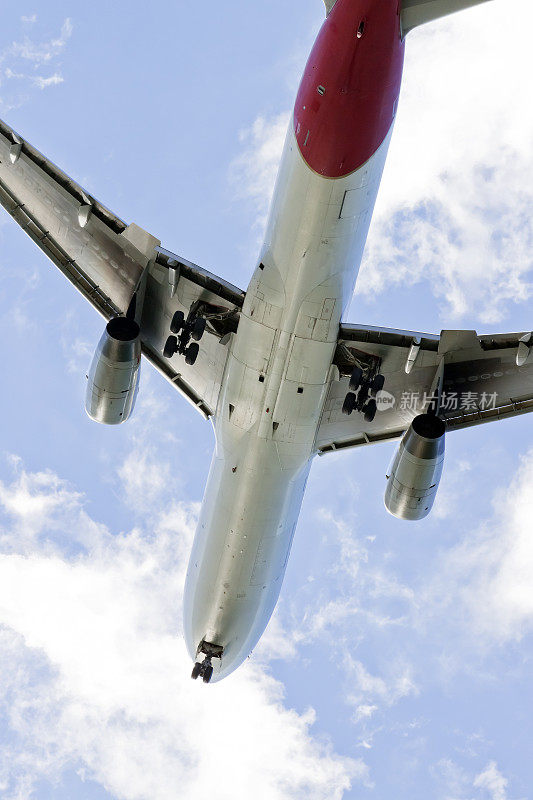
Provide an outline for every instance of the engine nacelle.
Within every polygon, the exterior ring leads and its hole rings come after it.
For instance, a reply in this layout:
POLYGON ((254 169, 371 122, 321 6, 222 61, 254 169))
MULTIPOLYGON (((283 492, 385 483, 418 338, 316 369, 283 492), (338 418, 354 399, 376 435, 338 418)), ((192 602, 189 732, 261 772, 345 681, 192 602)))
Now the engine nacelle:
POLYGON ((114 425, 127 421, 133 411, 139 384, 141 353, 140 328, 134 320, 123 317, 116 317, 108 323, 96 350, 89 371, 85 405, 87 413, 92 419, 103 424, 114 425))
POLYGON ((402 439, 387 475, 388 482, 384 500, 386 508, 392 515, 405 520, 420 520, 428 515, 434 503, 442 472, 445 452, 445 423, 438 417, 428 414, 423 414, 416 417, 402 439))

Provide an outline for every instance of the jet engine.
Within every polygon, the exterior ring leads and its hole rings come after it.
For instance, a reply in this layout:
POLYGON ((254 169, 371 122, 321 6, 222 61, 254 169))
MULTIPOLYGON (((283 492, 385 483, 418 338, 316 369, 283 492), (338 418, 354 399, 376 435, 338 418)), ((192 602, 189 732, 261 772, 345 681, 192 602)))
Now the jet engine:
POLYGON ((386 508, 392 515, 405 520, 420 520, 428 515, 434 503, 442 472, 445 452, 445 424, 439 417, 429 414, 421 414, 415 418, 402 439, 387 475, 388 482, 384 500, 386 508))
POLYGON ((116 317, 108 323, 95 352, 89 372, 85 406, 88 415, 95 421, 110 425, 120 424, 129 418, 133 410, 139 383, 141 352, 140 329, 135 321, 126 317, 116 317))

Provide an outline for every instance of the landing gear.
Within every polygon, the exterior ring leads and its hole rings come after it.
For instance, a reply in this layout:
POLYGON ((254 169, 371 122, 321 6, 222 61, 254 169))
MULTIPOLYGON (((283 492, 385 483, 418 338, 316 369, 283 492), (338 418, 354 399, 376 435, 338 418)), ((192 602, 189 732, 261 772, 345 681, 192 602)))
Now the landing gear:
POLYGON ((376 414, 377 408, 376 400, 374 399, 369 400, 364 409, 364 418, 366 422, 372 422, 374 419, 376 414))
POLYGON ((378 374, 373 377, 370 383, 370 387, 374 395, 383 389, 385 381, 385 377, 381 374, 378 374))
POLYGON ((174 314, 171 322, 170 329, 172 333, 177 334, 183 327, 185 323, 185 318, 183 312, 178 310, 174 314))
POLYGON ((368 399, 370 387, 368 383, 364 383, 360 387, 357 398, 357 410, 361 411, 367 400, 368 399))
POLYGON ((170 335, 167 340, 164 347, 163 354, 165 358, 171 358, 178 350, 178 341, 176 336, 170 335))
POLYGON ((356 392, 359 388, 363 379, 363 371, 360 366, 355 366, 350 377, 349 388, 351 392, 356 392))
POLYGON ((201 676, 204 683, 209 683, 212 677, 213 673, 213 667, 210 659, 206 658, 203 662, 195 662, 191 675, 192 679, 196 680, 201 676))
POLYGON ((199 344, 195 342, 195 343, 190 344, 187 348, 185 352, 185 358, 186 364, 190 365, 194 364, 198 356, 199 350, 199 344))
POLYGON ((191 677, 195 680, 201 675, 202 671, 202 663, 195 662, 192 672, 191 677))
POLYGON ((203 640, 200 644, 197 651, 197 658, 202 654, 205 656, 203 661, 197 661, 194 665, 191 676, 195 681, 201 676, 204 683, 210 683, 213 673, 212 659, 215 658, 221 659, 223 654, 223 647, 218 645, 214 645, 203 640))
POLYGON ((370 423, 374 420, 377 410, 376 394, 384 388, 385 378, 379 371, 381 363, 380 359, 376 359, 363 367, 357 364, 353 366, 349 381, 349 391, 345 397, 342 408, 342 414, 349 415, 356 411, 362 413, 366 422, 370 423))
POLYGON ((353 411, 355 407, 357 400, 356 396, 353 392, 349 392, 346 396, 342 408, 342 413, 346 415, 350 415, 353 411))
POLYGON ((206 327, 206 319, 203 317, 197 317, 194 321, 192 325, 191 333, 191 337, 196 341, 200 341, 205 331, 206 327))
POLYGON ((171 334, 167 339, 163 351, 164 358, 172 358, 176 353, 185 357, 185 361, 189 366, 195 363, 199 353, 199 345, 197 344, 203 336, 206 328, 206 321, 205 317, 198 316, 194 304, 186 319, 183 311, 178 310, 174 314, 170 326, 171 334), (195 340, 191 345, 191 339, 195 340))

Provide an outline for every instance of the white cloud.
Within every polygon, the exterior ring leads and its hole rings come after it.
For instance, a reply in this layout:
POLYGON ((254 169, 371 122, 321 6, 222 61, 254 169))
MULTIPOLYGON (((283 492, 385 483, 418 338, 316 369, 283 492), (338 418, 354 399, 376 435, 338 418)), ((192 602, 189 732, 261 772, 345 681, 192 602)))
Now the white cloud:
POLYGON ((176 797, 176 785, 183 800, 201 797, 248 798, 251 785, 260 800, 305 797, 340 799, 353 780, 367 781, 368 770, 361 760, 344 758, 313 736, 314 711, 298 713, 283 706, 283 687, 252 661, 223 683, 208 687, 190 681, 191 665, 180 634, 181 592, 197 507, 168 500, 164 512, 147 515, 135 530, 115 536, 85 515, 82 497, 52 473, 27 473, 16 460, 13 481, 1 483, 0 527, 4 535, 0 541, 0 714, 8 739, 0 754, 0 784, 5 798, 26 797, 39 779, 60 780, 62 772, 74 765, 79 774, 100 783, 115 796, 134 799, 165 800, 176 797), (68 529, 75 540, 87 540, 84 549, 71 551, 63 536, 68 529), (80 527, 91 531, 90 544, 80 527))
POLYGON ((11 79, 22 79, 26 77, 23 73, 18 73, 13 71, 11 68, 7 67, 4 72, 6 78, 11 79))
POLYGON ((73 27, 71 20, 67 17, 62 25, 60 35, 45 42, 37 42, 25 36, 23 40, 19 42, 13 42, 4 52, 4 58, 8 55, 16 58, 20 58, 30 62, 36 66, 41 64, 50 62, 53 58, 59 55, 72 35, 73 27))
POLYGON ((57 73, 52 74, 54 75, 48 77, 38 76, 32 78, 32 81, 37 88, 42 89, 48 88, 50 86, 57 85, 64 82, 64 78, 57 73))
POLYGON ((0 482, 0 510, 6 522, 0 529, 0 548, 3 553, 16 552, 29 556, 36 546, 50 554, 56 552, 58 548, 67 552, 78 552, 80 548, 90 548, 99 536, 98 526, 86 515, 80 504, 80 495, 49 470, 29 473, 22 466, 20 459, 12 456, 9 459, 14 475, 10 483, 0 482))
POLYGON ((496 762, 490 761, 481 772, 475 776, 461 765, 448 758, 444 758, 431 768, 431 771, 440 784, 444 792, 441 796, 446 800, 472 800, 472 789, 482 790, 482 794, 475 793, 476 798, 481 797, 493 800, 507 800, 507 789, 508 781, 499 771, 496 762))
POLYGON ((443 480, 439 488, 432 515, 438 519, 445 519, 456 513, 464 501, 466 495, 471 489, 471 482, 465 479, 472 469, 471 463, 467 460, 455 461, 452 468, 445 471, 443 480))
POLYGON ((273 191, 290 115, 287 111, 268 119, 262 115, 258 116, 250 128, 240 132, 239 138, 243 148, 242 152, 230 165, 230 179, 235 188, 237 197, 252 199, 257 215, 256 223, 261 232, 266 222, 267 211, 273 191))
POLYGON ((445 800, 471 800, 469 790, 471 783, 465 770, 451 759, 444 758, 430 768, 434 777, 446 794, 439 795, 445 800))
POLYGON ((490 4, 416 31, 407 39, 405 73, 399 114, 358 289, 368 297, 395 286, 427 281, 437 298, 442 300, 443 314, 460 318, 467 315, 488 323, 497 322, 513 303, 528 300, 533 292, 531 248, 533 231, 529 210, 532 204, 533 166, 530 144, 533 133, 533 109, 523 102, 530 70, 527 37, 533 14, 529 0, 515 0, 512 15, 502 15, 499 3, 490 4), (499 55, 494 57, 494 33, 497 31, 499 55), (522 21, 517 31, 516 18, 522 21))
MULTIPOLYGON (((3 73, 7 79, 18 79, 17 92, 9 85, 4 84, 3 91, 0 97, 0 105, 9 110, 20 106, 28 99, 27 95, 21 93, 21 86, 43 90, 63 83, 64 79, 60 71, 56 70, 50 75, 36 75, 27 72, 28 68, 39 70, 43 67, 51 67, 53 63, 63 52, 73 32, 73 26, 71 21, 68 17, 63 23, 59 35, 51 39, 39 40, 39 32, 37 28, 33 28, 33 36, 24 35, 21 40, 13 42, 0 50, 0 65, 3 65, 3 73)), ((21 18, 22 24, 37 23, 37 15, 21 18)))
MULTIPOLYGON (((371 700, 378 700, 388 706, 392 705, 402 698, 418 693, 418 689, 414 682, 411 667, 400 664, 390 664, 388 674, 384 677, 371 674, 360 661, 354 659, 346 655, 346 666, 353 692, 350 701, 357 707, 356 716, 361 714, 361 708, 369 710, 373 714, 377 707, 371 700)), ((363 716, 370 716, 371 714, 363 714, 363 716)))
POLYGON ((355 722, 360 722, 358 721, 370 719, 373 715, 378 709, 377 705, 364 704, 360 704, 356 709, 354 717, 355 722))
MULTIPOLYGON (((89 369, 96 345, 92 344, 81 338, 76 336, 68 340, 62 335, 61 343, 66 359, 67 371, 72 374, 81 375, 86 375, 89 369)), ((71 321, 68 319, 67 324, 71 321)))
POLYGON ((161 496, 169 485, 171 477, 169 466, 162 462, 156 450, 142 443, 127 455, 118 470, 118 476, 128 507, 135 509, 143 510, 153 505, 157 498, 161 496))
POLYGON ((491 800, 507 800, 507 794, 506 790, 508 782, 498 769, 496 762, 491 761, 481 773, 477 775, 474 781, 474 787, 486 789, 490 796, 491 800))
MULTIPOLYGON (((470 532, 463 543, 451 551, 442 567, 442 580, 448 584, 447 592, 454 604, 460 598, 462 608, 468 612, 468 625, 474 627, 478 635, 485 641, 502 641, 519 638, 533 627, 533 588, 531 582, 533 571, 533 541, 531 537, 531 521, 533 514, 533 450, 521 459, 519 470, 507 486, 501 488, 493 500, 494 517, 482 524, 477 534, 470 532)), ((437 580, 431 591, 438 595, 441 591, 437 580)))

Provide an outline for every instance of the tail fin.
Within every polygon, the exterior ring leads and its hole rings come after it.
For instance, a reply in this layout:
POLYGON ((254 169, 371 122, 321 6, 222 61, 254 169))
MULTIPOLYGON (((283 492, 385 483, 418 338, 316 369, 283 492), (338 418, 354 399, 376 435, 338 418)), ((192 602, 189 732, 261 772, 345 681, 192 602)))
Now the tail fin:
POLYGON ((420 25, 437 19, 444 16, 488 1, 489 0, 402 0, 401 20, 402 28, 402 35, 404 36, 411 30, 420 25))

